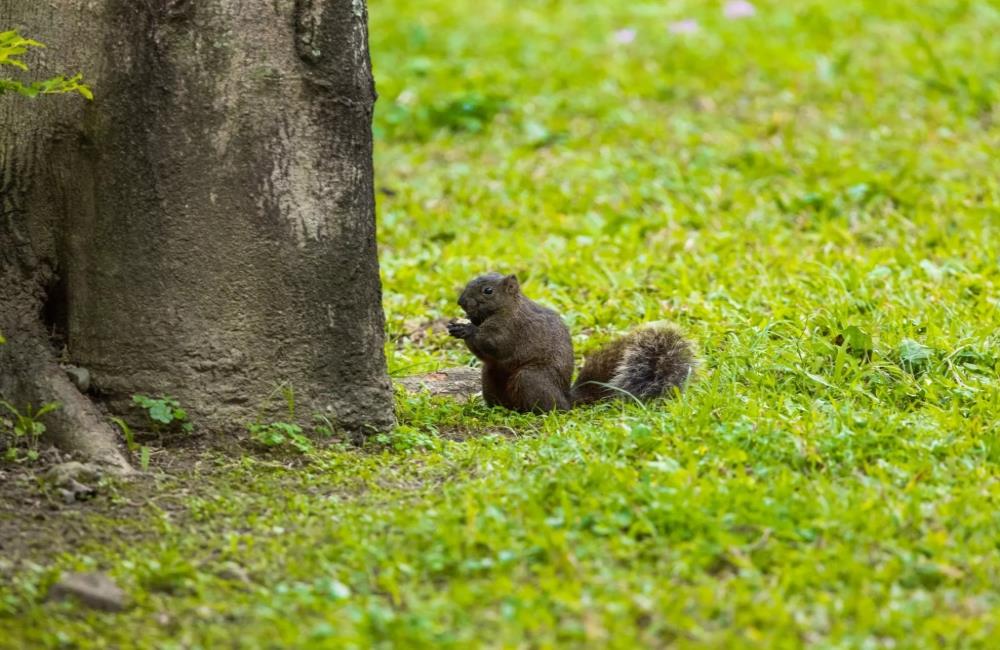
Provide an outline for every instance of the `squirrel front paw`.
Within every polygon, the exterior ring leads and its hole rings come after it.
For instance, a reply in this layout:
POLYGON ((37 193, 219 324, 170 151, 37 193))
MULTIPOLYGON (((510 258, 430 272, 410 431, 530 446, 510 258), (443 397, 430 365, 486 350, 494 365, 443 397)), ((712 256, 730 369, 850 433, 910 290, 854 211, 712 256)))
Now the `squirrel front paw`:
POLYGON ((447 327, 449 335, 456 338, 463 339, 471 337, 475 330, 475 326, 469 321, 462 319, 458 319, 448 323, 447 327))

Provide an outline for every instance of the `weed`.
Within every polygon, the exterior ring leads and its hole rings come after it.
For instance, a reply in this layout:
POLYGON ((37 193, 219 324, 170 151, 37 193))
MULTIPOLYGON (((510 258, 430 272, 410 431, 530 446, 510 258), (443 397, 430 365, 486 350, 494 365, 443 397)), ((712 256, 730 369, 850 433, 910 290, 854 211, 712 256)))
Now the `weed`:
POLYGON ((125 439, 127 449, 131 453, 139 453, 140 466, 143 471, 147 471, 150 457, 150 448, 136 442, 134 433, 129 425, 123 419, 116 417, 109 418, 122 432, 125 439))
POLYGON ((284 422, 270 422, 266 423, 252 423, 247 426, 252 440, 266 447, 280 447, 288 445, 304 455, 313 452, 313 446, 310 440, 303 432, 301 427, 297 424, 284 422))
POLYGON ((21 443, 27 446, 26 459, 32 461, 38 459, 38 448, 39 440, 46 430, 46 425, 40 420, 43 416, 58 409, 61 405, 55 402, 47 403, 35 411, 29 403, 23 413, 12 404, 5 401, 0 401, 0 406, 14 418, 10 429, 14 439, 13 444, 7 450, 5 456, 6 460, 18 460, 18 444, 21 443))
POLYGON ((145 410, 153 430, 158 433, 167 430, 181 431, 189 434, 193 429, 193 424, 189 419, 188 413, 182 408, 177 400, 168 396, 163 396, 155 398, 140 394, 135 394, 132 398, 133 403, 145 410))
POLYGON ((296 413, 296 401, 294 387, 285 381, 277 384, 262 406, 254 422, 247 425, 250 436, 253 441, 267 448, 279 448, 288 446, 302 454, 310 454, 314 451, 312 442, 304 433, 301 426, 295 423, 296 413), (280 395, 284 403, 289 421, 264 422, 262 413, 273 398, 280 395))

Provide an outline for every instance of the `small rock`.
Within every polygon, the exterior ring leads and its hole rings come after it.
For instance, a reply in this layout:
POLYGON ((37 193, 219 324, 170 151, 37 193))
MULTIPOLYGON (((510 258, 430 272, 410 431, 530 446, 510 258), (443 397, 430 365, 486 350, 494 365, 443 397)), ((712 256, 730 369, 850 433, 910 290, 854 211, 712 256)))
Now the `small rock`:
POLYGON ((63 368, 70 379, 79 390, 84 393, 89 392, 91 385, 91 376, 89 370, 83 367, 67 365, 63 368))
POLYGON ((110 612, 123 611, 126 607, 126 594, 112 579, 102 573, 90 572, 86 573, 71 573, 63 574, 58 582, 52 586, 47 597, 51 601, 74 600, 89 608, 110 612))
POLYGON ((96 489, 87 485, 82 484, 73 479, 69 479, 63 486, 58 489, 64 500, 68 504, 78 501, 84 501, 94 497, 97 493, 96 489))
POLYGON ((54 465, 64 462, 64 457, 62 452, 54 446, 49 446, 48 448, 39 453, 41 461, 47 465, 54 465))
POLYGON ((217 576, 224 580, 246 584, 251 582, 248 572, 242 566, 231 562, 227 564, 217 572, 217 576))
POLYGON ((71 490, 74 483, 78 485, 82 482, 94 482, 100 479, 103 472, 97 465, 90 463, 83 463, 75 461, 71 461, 52 466, 45 474, 44 480, 54 486, 71 490))

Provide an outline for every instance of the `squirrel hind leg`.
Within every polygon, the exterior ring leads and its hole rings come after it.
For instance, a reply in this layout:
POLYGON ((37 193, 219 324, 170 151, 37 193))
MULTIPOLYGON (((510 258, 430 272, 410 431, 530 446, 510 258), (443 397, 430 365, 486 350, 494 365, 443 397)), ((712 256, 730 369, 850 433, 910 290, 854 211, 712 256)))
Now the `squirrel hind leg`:
POLYGON ((680 332, 670 327, 658 327, 640 330, 631 335, 611 382, 616 387, 640 399, 652 399, 669 393, 674 388, 682 389, 694 371, 695 365, 695 354, 690 342, 686 340, 680 332))
POLYGON ((556 410, 568 410, 571 406, 565 390, 559 386, 550 374, 544 370, 531 368, 521 370, 513 375, 508 383, 508 392, 514 409, 523 412, 542 412, 556 410))
POLYGON ((485 403, 490 406, 503 406, 511 409, 510 401, 506 396, 506 386, 509 380, 509 376, 501 371, 492 370, 484 366, 481 376, 482 384, 482 394, 485 403))

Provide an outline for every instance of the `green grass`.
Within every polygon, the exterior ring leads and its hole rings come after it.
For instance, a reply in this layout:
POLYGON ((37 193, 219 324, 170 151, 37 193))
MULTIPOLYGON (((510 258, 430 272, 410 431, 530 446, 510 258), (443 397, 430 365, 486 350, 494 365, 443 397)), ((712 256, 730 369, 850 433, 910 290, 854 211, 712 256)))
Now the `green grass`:
POLYGON ((96 538, 0 586, 0 646, 90 645, 169 647, 406 647, 793 647, 992 646, 1000 618, 1000 258, 1000 8, 989 2, 757 2, 755 17, 726 21, 719 2, 655 3, 371 0, 371 40, 380 97, 376 121, 381 256, 392 374, 408 374, 471 361, 465 349, 430 324, 458 314, 456 291, 472 276, 490 269, 518 272, 526 293, 563 313, 581 353, 642 321, 672 319, 698 340, 704 361, 701 378, 682 399, 642 407, 620 403, 537 417, 400 395, 400 427, 364 449, 326 449, 301 468, 264 457, 226 460, 187 479, 161 479, 161 493, 178 497, 169 510, 152 499, 141 521, 114 524, 151 532, 100 546, 96 538), (125 615, 89 614, 41 600, 59 568, 107 569, 136 601, 125 615), (218 577, 231 561, 248 569, 248 586, 218 577), (697 34, 670 34, 670 22, 698 19, 697 34), (634 43, 616 44, 614 32, 634 27, 634 43))

